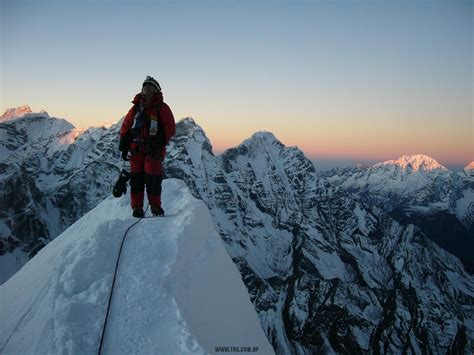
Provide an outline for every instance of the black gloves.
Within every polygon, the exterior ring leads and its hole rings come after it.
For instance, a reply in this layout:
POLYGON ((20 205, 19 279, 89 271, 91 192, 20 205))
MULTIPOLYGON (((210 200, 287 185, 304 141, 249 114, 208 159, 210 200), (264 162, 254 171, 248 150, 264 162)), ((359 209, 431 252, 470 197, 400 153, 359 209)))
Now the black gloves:
POLYGON ((123 152, 128 152, 128 151, 130 148, 130 144, 131 144, 133 139, 131 134, 129 133, 131 132, 127 132, 122 138, 120 138, 119 146, 119 150, 123 152))
POLYGON ((159 147, 163 147, 166 146, 166 140, 164 128, 162 124, 160 123, 158 126, 158 130, 156 140, 159 147))
POLYGON ((119 145, 119 149, 122 153, 122 155, 121 155, 123 160, 127 161, 129 160, 127 157, 128 152, 133 139, 131 134, 129 133, 131 132, 127 132, 120 140, 119 145))

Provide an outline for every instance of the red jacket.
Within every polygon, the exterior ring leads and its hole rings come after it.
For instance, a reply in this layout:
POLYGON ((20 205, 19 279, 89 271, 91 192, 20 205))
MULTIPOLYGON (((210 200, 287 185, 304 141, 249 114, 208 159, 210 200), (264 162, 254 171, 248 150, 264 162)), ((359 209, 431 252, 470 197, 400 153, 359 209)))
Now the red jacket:
MULTIPOLYGON (((158 117, 158 121, 159 129, 162 128, 164 132, 164 145, 156 146, 157 151, 152 153, 164 161, 164 159, 166 152, 165 146, 176 132, 174 118, 171 110, 167 104, 163 102, 163 96, 161 92, 157 92, 154 96, 148 103, 144 104, 144 109, 146 121, 140 132, 141 138, 146 139, 148 136, 148 131, 150 116, 154 116, 158 117), (158 113, 158 107, 161 107, 158 113)), ((141 93, 140 93, 135 96, 132 102, 134 105, 129 111, 125 117, 120 130, 120 138, 122 138, 129 132, 133 125, 136 112, 136 109, 140 107, 140 105, 144 99, 141 93)), ((135 141, 131 144, 130 150, 133 152, 134 150, 141 149, 140 144, 135 141)))

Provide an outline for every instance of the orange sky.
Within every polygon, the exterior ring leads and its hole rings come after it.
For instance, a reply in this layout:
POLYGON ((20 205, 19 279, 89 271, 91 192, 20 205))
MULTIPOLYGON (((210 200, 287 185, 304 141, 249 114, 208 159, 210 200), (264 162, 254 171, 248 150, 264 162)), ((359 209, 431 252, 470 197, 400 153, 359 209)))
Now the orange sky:
POLYGON ((27 104, 35 111, 45 109, 53 116, 65 118, 82 128, 119 120, 128 110, 146 75, 156 76, 163 89, 165 100, 171 107, 177 120, 191 115, 205 130, 217 151, 237 145, 258 130, 272 131, 285 145, 297 145, 310 157, 379 160, 395 159, 406 154, 426 154, 445 164, 466 164, 474 159, 473 88, 473 2, 469 1, 319 2, 273 2, 262 1, 242 2, 150 3, 121 1, 117 3, 72 1, 62 4, 45 0, 32 2, 0 1, 1 23, 0 110, 27 104), (126 26, 132 13, 142 21, 133 26, 126 26), (159 45, 150 46, 150 38, 158 39, 159 45), (146 26, 157 22, 160 26, 146 26))

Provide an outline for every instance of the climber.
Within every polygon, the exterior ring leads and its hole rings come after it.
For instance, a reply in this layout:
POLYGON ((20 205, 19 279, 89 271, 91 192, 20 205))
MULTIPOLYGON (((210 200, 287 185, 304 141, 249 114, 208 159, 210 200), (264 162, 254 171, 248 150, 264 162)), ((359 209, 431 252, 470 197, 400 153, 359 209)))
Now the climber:
POLYGON ((161 204, 162 181, 164 172, 163 161, 165 157, 167 144, 175 133, 175 122, 171 109, 163 100, 163 96, 160 85, 153 77, 147 76, 143 83, 141 92, 135 96, 132 102, 134 104, 125 117, 120 130, 120 138, 119 149, 124 160, 130 160, 131 186, 131 205, 134 217, 140 218, 144 216, 143 204, 145 185, 152 214, 157 217, 165 214, 161 204))

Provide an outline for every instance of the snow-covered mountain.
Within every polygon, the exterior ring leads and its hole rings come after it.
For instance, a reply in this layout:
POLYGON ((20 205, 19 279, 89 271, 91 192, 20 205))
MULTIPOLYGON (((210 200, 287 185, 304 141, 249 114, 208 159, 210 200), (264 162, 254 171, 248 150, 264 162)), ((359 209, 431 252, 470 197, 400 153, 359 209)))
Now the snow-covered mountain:
MULTIPOLYGON (((264 354, 273 353, 237 270, 226 252, 205 205, 192 197, 185 185, 179 180, 165 180, 163 200, 170 217, 143 219, 128 232, 121 257, 103 344, 103 352, 113 354, 137 353, 146 354, 203 354, 216 352, 216 348, 228 349, 232 346, 249 346, 264 354)), ((44 248, 15 275, 0 287, 0 353, 5 354, 41 354, 56 353, 89 354, 98 352, 116 260, 123 234, 136 220, 129 215, 129 195, 122 199, 108 198, 80 219, 44 248)))
POLYGON ((457 259, 433 243, 414 225, 399 223, 379 208, 367 207, 349 194, 337 190, 330 180, 318 177, 311 162, 296 148, 287 148, 270 133, 260 132, 236 147, 215 158, 205 134, 191 119, 182 122, 176 139, 172 142, 167 163, 167 173, 185 180, 197 196, 206 202, 229 253, 238 266, 267 334, 278 353, 361 352, 399 352, 406 348, 416 352, 430 351, 441 352, 472 349, 474 337, 472 300, 474 295, 474 281, 457 259))
POLYGON ((26 105, 22 106, 21 106, 14 108, 7 109, 1 117, 0 115, 0 122, 4 122, 10 120, 20 117, 21 117, 27 114, 32 113, 32 111, 30 107, 26 105))
POLYGON ((18 270, 38 250, 58 235, 79 218, 94 207, 110 193, 111 182, 116 178, 119 170, 119 157, 116 150, 118 126, 94 128, 85 131, 76 129, 66 120, 49 117, 46 113, 32 114, 0 124, 0 167, 2 172, 0 178, 0 284, 18 270))
POLYGON ((463 263, 470 272, 474 272, 474 256, 472 252, 474 248, 474 177, 466 173, 453 173, 430 157, 419 155, 413 156, 404 156, 397 160, 390 160, 367 168, 345 169, 339 169, 324 173, 320 175, 329 180, 342 191, 352 194, 367 205, 379 207, 401 222, 416 224, 424 233, 441 246, 462 259, 463 263))
POLYGON ((380 206, 387 210, 393 210, 405 204, 413 209, 449 209, 449 198, 453 188, 453 175, 450 171, 430 157, 419 155, 414 156, 404 156, 397 160, 392 160, 377 164, 368 168, 342 169, 321 173, 344 190, 353 192, 364 198, 369 202, 380 206))
MULTIPOLYGON (((356 189, 341 188, 341 184, 352 177, 354 171, 340 171, 336 174, 318 175, 310 162, 297 147, 286 147, 269 132, 259 132, 238 146, 214 157, 211 143, 203 130, 190 118, 178 122, 176 135, 169 146, 165 163, 167 176, 184 180, 194 196, 204 201, 209 209, 215 227, 225 244, 227 251, 238 268, 267 336, 277 353, 386 352, 472 352, 474 348, 474 280, 464 269, 458 259, 431 241, 433 233, 401 218, 396 219, 384 206, 400 205, 400 197, 392 192, 379 199, 371 196, 370 204, 356 189)), ((118 127, 79 133, 66 149, 56 151, 54 159, 45 158, 43 173, 53 171, 58 190, 70 193, 62 200, 52 188, 49 194, 37 188, 47 201, 63 201, 51 206, 47 218, 56 210, 57 216, 67 216, 71 219, 109 194, 121 164, 116 149, 118 127), (57 161, 70 161, 70 156, 77 156, 73 164, 54 170, 57 161), (85 161, 94 162, 93 169, 88 170, 85 161), (96 180, 102 181, 103 185, 95 186, 96 180)), ((433 199, 444 196, 439 179, 452 178, 447 191, 464 191, 471 183, 466 174, 457 178, 443 169, 412 169, 412 174, 434 175, 439 195, 432 198, 415 196, 412 205, 421 208, 447 204, 443 199, 435 203, 433 199)), ((30 163, 22 170, 33 186, 46 186, 36 182, 40 175, 34 170, 42 166, 30 163)), ((68 223, 66 217, 57 217, 56 231, 68 223)), ((43 207, 44 201, 36 197, 34 204, 43 207)), ((464 194, 465 203, 470 204, 473 199, 464 194)), ((11 212, 5 216, 13 221, 17 218, 11 212)), ((18 240, 24 239, 24 234, 16 234, 18 240)), ((32 194, 22 197, 31 202, 32 194)), ((395 168, 393 178, 401 176, 395 168)), ((42 209, 36 206, 31 215, 42 209)), ((391 167, 375 168, 390 171, 391 167)))
POLYGON ((464 171, 465 174, 469 176, 474 176, 474 161, 472 162, 465 167, 463 171, 464 171))
POLYGON ((449 170, 440 164, 432 158, 425 155, 418 154, 418 155, 403 156, 396 160, 391 160, 383 162, 384 163, 375 164, 374 168, 384 167, 391 171, 398 170, 398 171, 406 174, 407 176, 410 171, 421 172, 431 172, 435 171, 446 172, 449 170))

